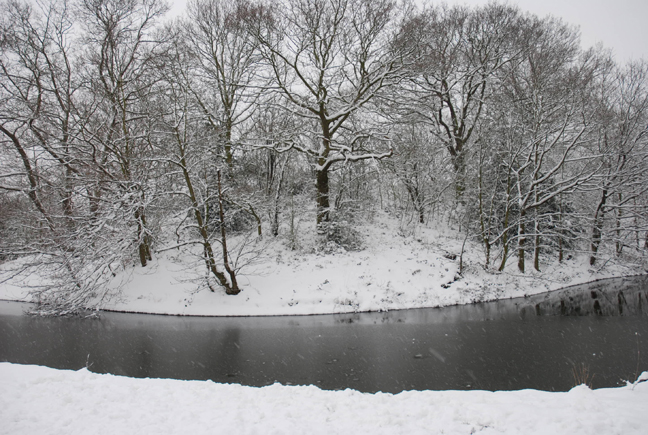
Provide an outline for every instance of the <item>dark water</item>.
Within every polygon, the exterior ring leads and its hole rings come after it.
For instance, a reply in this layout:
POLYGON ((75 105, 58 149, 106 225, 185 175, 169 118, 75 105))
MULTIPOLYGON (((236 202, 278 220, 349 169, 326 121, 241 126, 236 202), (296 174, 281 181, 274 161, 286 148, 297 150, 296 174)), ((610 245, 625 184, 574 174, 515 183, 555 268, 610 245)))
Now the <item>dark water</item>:
POLYGON ((368 392, 396 392, 413 389, 473 389, 504 390, 529 388, 562 391, 568 390, 575 384, 573 368, 587 366, 594 388, 617 386, 648 369, 648 278, 609 280, 546 295, 466 306, 360 314, 292 317, 196 318, 114 313, 104 313, 100 320, 83 320, 75 318, 37 318, 23 315, 24 305, 0 301, 0 361, 75 369, 88 366, 92 371, 130 376, 187 379, 210 379, 221 382, 260 386, 278 382, 285 384, 314 384, 326 389, 351 388, 368 392))

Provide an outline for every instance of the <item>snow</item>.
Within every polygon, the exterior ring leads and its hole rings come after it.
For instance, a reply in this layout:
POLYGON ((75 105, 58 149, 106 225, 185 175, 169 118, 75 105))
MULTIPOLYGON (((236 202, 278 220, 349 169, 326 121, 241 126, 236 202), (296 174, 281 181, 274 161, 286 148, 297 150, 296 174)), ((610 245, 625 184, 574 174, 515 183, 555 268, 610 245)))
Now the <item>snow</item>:
MULTIPOLYGON (((299 250, 291 250, 285 236, 275 239, 267 236, 261 242, 265 247, 253 263, 241 271, 238 278, 242 292, 236 296, 227 296, 224 291, 211 292, 204 284, 205 267, 198 257, 185 250, 173 250, 158 254, 147 268, 129 267, 114 279, 116 297, 98 308, 120 311, 165 314, 215 316, 302 315, 446 306, 528 295, 609 277, 644 273, 643 267, 623 262, 601 262, 606 266, 600 269, 590 268, 586 254, 558 263, 555 258, 544 258, 540 273, 533 271, 523 275, 517 272, 516 258, 511 258, 504 273, 484 270, 482 248, 469 242, 464 254, 464 272, 459 276, 459 259, 463 237, 455 230, 435 224, 429 226, 408 224, 378 212, 368 224, 355 226, 365 247, 359 251, 347 251, 340 246, 317 247, 317 242, 307 236, 316 232, 301 222, 299 250)), ((24 290, 15 281, 3 283, 0 279, 0 299, 30 301, 24 290)))
POLYGON ((220 433, 251 434, 336 434, 340 433, 403 434, 625 434, 646 434, 645 411, 648 407, 648 381, 618 388, 590 390, 584 385, 563 393, 551 393, 533 390, 502 392, 472 391, 409 391, 396 394, 364 394, 353 390, 323 391, 314 386, 284 386, 277 384, 260 388, 200 381, 186 381, 162 379, 137 379, 89 372, 85 369, 73 371, 0 363, 0 434, 169 434, 188 433, 194 435, 220 433))
MULTIPOLYGON (((80 371, 57 370, 43 367, 0 363, 0 434, 231 433, 243 434, 352 433, 393 434, 399 433, 504 434, 646 434, 647 428, 643 414, 648 407, 648 381, 620 388, 591 390, 582 385, 562 394, 530 390, 501 392, 473 391, 407 391, 397 394, 367 394, 352 390, 326 392, 314 386, 284 386, 277 384, 260 388, 210 382, 160 379, 137 379, 80 371)), ((302 228, 298 250, 291 250, 287 238, 263 239, 265 246, 259 258, 238 276, 242 291, 239 296, 228 296, 223 292, 211 292, 204 284, 205 267, 184 249, 159 253, 148 268, 128 267, 113 280, 115 298, 99 308, 131 312, 213 316, 294 315, 386 310, 453 305, 533 294, 602 278, 643 273, 643 267, 607 261, 604 268, 592 269, 583 255, 560 263, 545 257, 541 273, 518 274, 513 260, 502 274, 484 270, 482 250, 469 242, 464 256, 464 272, 458 274, 462 240, 452 228, 410 225, 378 213, 372 222, 356 228, 365 245, 361 251, 348 251, 338 246, 317 247, 317 241, 306 236, 315 232, 302 228)), ((30 300, 19 280, 0 281, 0 300, 30 300)), ((38 284, 37 279, 31 276, 27 284, 38 284)), ((639 379, 648 380, 647 371, 639 379)))

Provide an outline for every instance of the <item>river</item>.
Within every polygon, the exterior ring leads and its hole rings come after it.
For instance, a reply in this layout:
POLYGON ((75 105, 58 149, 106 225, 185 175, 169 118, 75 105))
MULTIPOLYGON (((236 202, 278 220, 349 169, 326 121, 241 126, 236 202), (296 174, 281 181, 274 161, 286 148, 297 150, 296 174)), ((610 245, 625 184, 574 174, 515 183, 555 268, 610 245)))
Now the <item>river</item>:
POLYGON ((279 382, 283 384, 313 384, 325 389, 351 388, 366 392, 382 391, 467 389, 512 390, 529 388, 553 391, 567 391, 576 384, 575 370, 582 376, 583 367, 593 388, 617 386, 648 369, 648 277, 637 277, 608 280, 532 297, 453 307, 336 315, 265 317, 183 317, 104 312, 99 319, 61 318, 42 318, 23 315, 27 305, 14 302, 0 302, 0 361, 73 369, 88 367, 91 371, 128 376, 185 379, 210 379, 216 382, 261 386, 279 382))

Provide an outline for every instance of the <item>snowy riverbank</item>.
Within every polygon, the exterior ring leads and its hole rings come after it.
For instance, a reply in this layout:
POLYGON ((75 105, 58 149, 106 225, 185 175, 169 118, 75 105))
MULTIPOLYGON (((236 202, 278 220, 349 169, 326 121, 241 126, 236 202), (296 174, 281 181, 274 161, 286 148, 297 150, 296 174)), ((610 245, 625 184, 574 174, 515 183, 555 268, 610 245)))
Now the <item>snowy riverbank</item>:
MULTIPOLYGON (((261 388, 213 383, 209 381, 186 381, 159 379, 137 379, 92 373, 86 370, 72 371, 0 363, 0 434, 170 434, 189 433, 194 435, 220 433, 225 434, 399 434, 620 434, 629 435, 646 433, 645 411, 648 406, 648 381, 619 388, 592 390, 582 385, 564 393, 553 393, 531 390, 503 392, 469 391, 411 391, 398 394, 364 394, 353 390, 324 391, 312 386, 282 386, 278 384, 261 388)), ((643 372, 643 379, 648 379, 648 372, 643 372)))
MULTIPOLYGON (((643 267, 623 261, 603 262, 604 267, 591 268, 587 256, 573 256, 559 264, 555 258, 544 258, 540 272, 531 271, 523 275, 518 272, 515 258, 511 259, 503 273, 483 270, 484 257, 480 246, 467 242, 463 258, 463 274, 458 274, 462 242, 461 238, 450 229, 421 226, 415 227, 404 237, 397 221, 381 213, 372 223, 356 228, 365 248, 359 251, 347 251, 339 247, 315 250, 316 240, 299 239, 300 249, 290 250, 288 240, 267 238, 263 250, 238 276, 242 292, 236 296, 225 295, 224 291, 211 292, 204 284, 205 269, 201 261, 186 250, 174 250, 161 253, 145 268, 128 266, 113 279, 113 293, 96 307, 118 311, 168 314, 220 316, 276 315, 297 315, 386 310, 443 306, 514 297, 543 292, 604 278, 644 273, 643 267)), ((0 283, 0 300, 31 300, 15 279, 12 283, 0 283)), ((303 233, 313 235, 314 229, 303 233)))

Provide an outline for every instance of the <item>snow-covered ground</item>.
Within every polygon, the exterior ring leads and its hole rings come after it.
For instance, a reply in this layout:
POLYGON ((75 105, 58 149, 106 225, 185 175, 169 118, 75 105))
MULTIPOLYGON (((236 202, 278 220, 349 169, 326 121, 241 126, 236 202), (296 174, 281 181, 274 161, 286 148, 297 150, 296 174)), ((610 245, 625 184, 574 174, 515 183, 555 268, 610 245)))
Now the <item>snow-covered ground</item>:
MULTIPOLYGON (((582 385, 564 393, 552 393, 530 390, 503 392, 470 391, 410 391, 397 394, 364 394, 353 390, 323 391, 314 386, 283 386, 279 384, 258 388, 201 381, 185 381, 161 379, 138 379, 93 373, 86 370, 72 371, 0 363, 0 434, 157 434, 375 434, 569 434, 644 435, 648 430, 645 415, 648 404, 648 382, 640 382, 620 388, 591 390, 582 385)), ((648 372, 644 372, 641 379, 648 379, 648 372)))
MULTIPOLYGON (((467 242, 463 260, 464 272, 459 276, 459 260, 462 242, 461 235, 446 227, 410 226, 406 228, 395 219, 380 213, 368 224, 356 227, 365 248, 359 251, 348 251, 336 246, 316 250, 317 242, 307 235, 315 233, 314 228, 302 228, 299 250, 288 249, 289 241, 282 237, 275 239, 267 236, 262 242, 265 246, 258 257, 240 272, 239 281, 242 292, 236 296, 228 296, 222 291, 211 292, 204 283, 205 267, 198 257, 189 255, 187 250, 173 250, 158 254, 147 268, 129 267, 115 278, 116 297, 98 307, 111 310, 166 314, 234 316, 263 315, 295 315, 386 310, 443 306, 514 297, 537 293, 608 277, 640 274, 645 272, 641 266, 619 262, 602 262, 606 267, 595 268, 589 267, 588 257, 575 255, 561 264, 554 258, 544 258, 540 273, 532 271, 523 275, 518 272, 516 258, 511 258, 504 273, 483 270, 484 256, 480 246, 467 242)), ((9 283, 0 284, 0 300, 30 300, 24 289, 9 283)))
MULTIPOLYGON (((469 391, 410 391, 397 394, 365 394, 354 391, 323 391, 314 386, 271 386, 258 388, 193 381, 157 379, 136 379, 92 373, 84 369, 77 372, 0 363, 0 434, 150 434, 176 433, 296 434, 339 433, 406 434, 648 434, 644 413, 648 406, 648 381, 621 388, 591 390, 582 385, 562 394, 530 390, 503 392, 469 391)), ((384 215, 377 215, 372 223, 357 228, 365 247, 361 251, 349 251, 333 246, 318 250, 316 240, 305 238, 298 241, 301 249, 291 250, 287 239, 265 240, 266 246, 254 263, 242 270, 238 280, 243 290, 237 297, 210 291, 204 284, 204 266, 182 250, 160 253, 148 268, 129 267, 114 279, 115 297, 100 308, 124 311, 192 315, 293 315, 384 310, 451 305, 533 294, 607 277, 645 273, 643 266, 609 262, 601 269, 590 268, 585 257, 574 256, 561 264, 545 257, 541 273, 518 274, 514 257, 503 274, 484 270, 482 249, 468 242, 464 256, 464 272, 459 275, 460 238, 447 228, 411 227, 405 232, 400 224, 384 215)), ((0 283, 0 300, 30 300, 25 290, 17 281, 0 283)))

